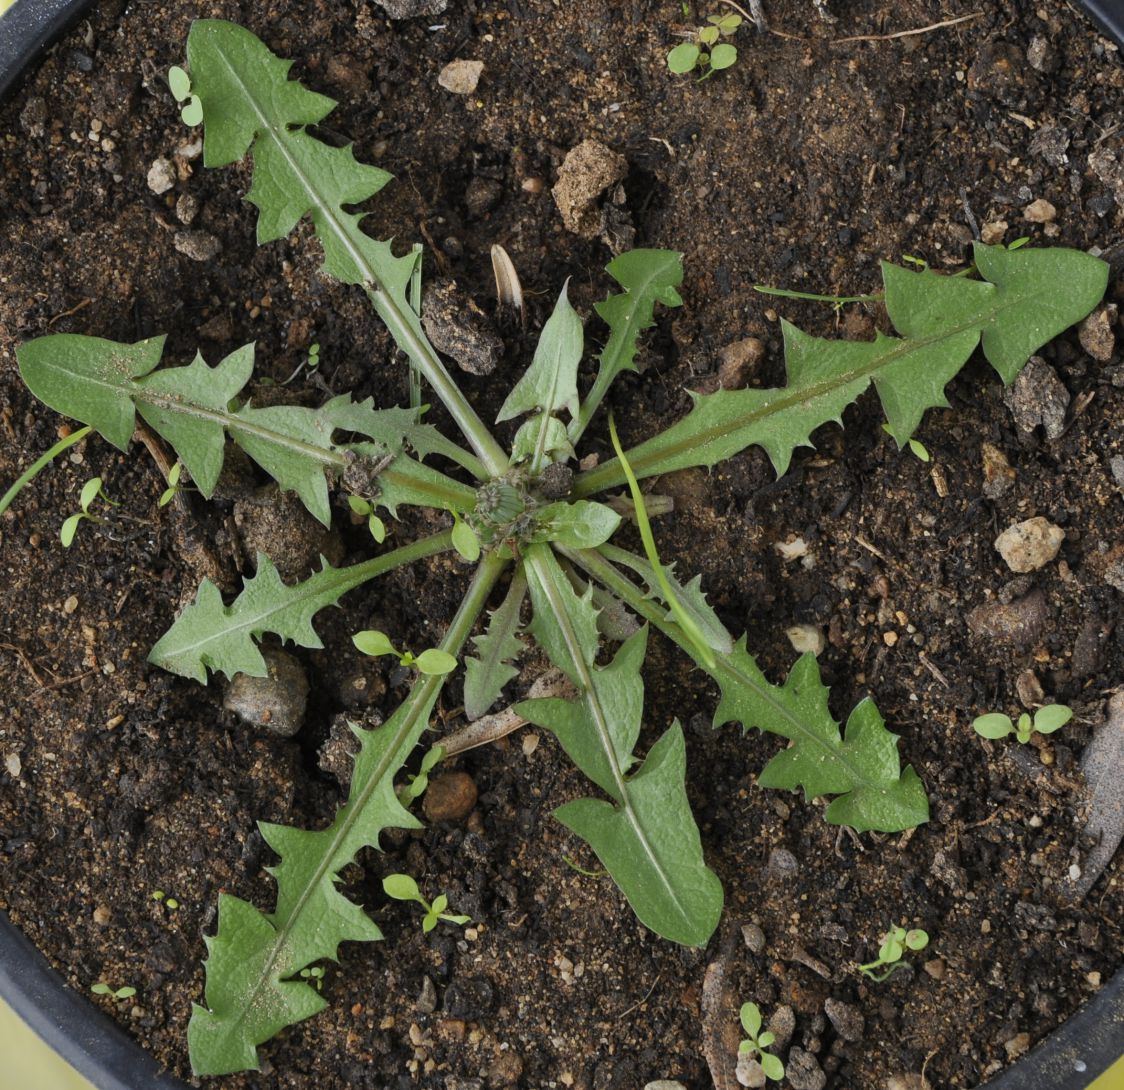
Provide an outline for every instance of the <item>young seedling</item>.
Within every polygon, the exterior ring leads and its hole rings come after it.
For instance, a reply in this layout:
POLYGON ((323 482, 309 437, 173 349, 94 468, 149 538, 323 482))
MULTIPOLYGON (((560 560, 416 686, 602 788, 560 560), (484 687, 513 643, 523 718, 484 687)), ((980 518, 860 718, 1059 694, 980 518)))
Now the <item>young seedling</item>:
POLYGON ((90 990, 93 994, 111 996, 117 1000, 122 1001, 134 997, 137 993, 136 988, 129 986, 125 986, 115 989, 103 982, 99 982, 91 985, 90 990))
MULTIPOLYGON (((205 164, 227 166, 250 154, 260 242, 286 238, 308 213, 330 277, 363 291, 410 364, 410 405, 385 408, 341 394, 318 407, 256 405, 245 392, 255 366, 252 344, 234 350, 218 363, 162 367, 163 337, 128 345, 67 334, 47 335, 16 350, 21 372, 32 393, 126 451, 139 415, 172 446, 202 497, 212 497, 231 442, 328 526, 334 486, 393 517, 406 503, 453 515, 453 526, 340 569, 327 565, 297 585, 287 585, 264 553, 232 601, 208 579, 149 654, 154 665, 203 683, 210 672, 268 674, 257 640, 266 634, 305 648, 322 647, 313 619, 348 592, 398 567, 457 550, 476 567, 439 645, 415 657, 378 632, 359 633, 358 647, 419 668, 402 703, 380 728, 355 731, 360 745, 347 796, 330 825, 314 831, 265 823, 261 833, 279 860, 269 870, 279 887, 273 912, 222 893, 216 933, 208 938, 206 1001, 194 1008, 187 1038, 196 1075, 219 1075, 257 1067, 257 1045, 326 1005, 302 971, 337 955, 341 943, 383 938, 373 919, 343 894, 338 875, 388 829, 417 827, 393 785, 429 725, 444 683, 469 638, 463 703, 469 716, 482 715, 499 699, 528 636, 572 686, 573 696, 524 700, 514 712, 549 731, 598 790, 557 808, 555 816, 594 852, 643 924, 669 941, 703 947, 719 924, 722 886, 707 862, 686 793, 686 740, 679 722, 659 724, 642 751, 643 667, 650 628, 680 647, 721 692, 714 723, 762 729, 787 740, 759 775, 759 785, 831 797, 824 818, 857 830, 901 831, 928 820, 928 801, 918 773, 899 761, 898 742, 869 698, 836 723, 814 655, 798 658, 783 685, 764 677, 742 636, 736 642, 707 602, 698 578, 679 583, 648 541, 642 557, 612 541, 623 520, 604 498, 626 485, 690 467, 713 467, 754 445, 764 448, 779 476, 814 433, 874 386, 898 447, 908 444, 928 408, 946 404, 944 389, 978 348, 1008 384, 1037 349, 1094 309, 1108 284, 1108 265, 1082 252, 975 246, 971 275, 953 277, 883 265, 884 305, 897 334, 860 342, 816 338, 782 323, 788 385, 701 394, 681 421, 620 454, 576 474, 577 451, 619 374, 636 368, 639 336, 655 324, 657 307, 680 306, 681 255, 652 248, 623 253, 607 269, 618 287, 592 309, 604 324, 592 387, 579 389, 585 345, 583 322, 564 289, 543 327, 532 360, 501 406, 498 422, 521 421, 508 445, 487 426, 430 344, 418 315, 419 257, 365 234, 357 208, 389 182, 389 174, 356 161, 352 145, 324 144, 313 133, 335 104, 288 78, 290 66, 250 33, 229 23, 202 19, 189 35, 190 92, 202 103, 205 164), (608 607, 640 620, 611 652, 604 651, 598 626, 608 607), (457 441, 422 421, 421 388, 441 403, 461 435, 457 441), (504 599, 476 629, 504 582, 504 599)), ((714 56, 724 32, 714 20, 702 41, 714 56)))
POLYGON ((60 531, 60 543, 67 549, 72 544, 78 527, 83 520, 88 520, 96 524, 104 524, 105 520, 91 513, 89 508, 99 499, 106 503, 113 504, 103 489, 101 476, 90 479, 84 484, 79 497, 80 511, 67 517, 62 524, 60 531))
POLYGON ((471 916, 452 914, 445 911, 448 906, 448 897, 441 893, 431 904, 422 896, 414 879, 407 875, 398 873, 387 876, 383 881, 383 890, 391 899, 417 902, 426 911, 421 925, 424 933, 430 933, 436 926, 437 922, 441 920, 462 926, 471 922, 471 916))
POLYGON ((168 476, 167 481, 168 486, 161 495, 158 502, 158 507, 166 507, 175 497, 180 489, 180 478, 182 470, 182 463, 177 461, 173 466, 168 476))
POLYGON ((202 104, 198 96, 192 93, 191 78, 185 70, 177 65, 169 69, 168 77, 169 87, 176 102, 183 104, 181 110, 181 119, 188 127, 195 127, 203 122, 203 109, 202 104))
POLYGON ((785 1068, 783 1062, 777 1057, 765 1051, 775 1040, 775 1035, 769 1031, 761 1032, 762 1018, 760 1010, 754 1002, 745 1002, 740 1009, 740 1022, 748 1037, 740 1042, 738 1052, 739 1056, 748 1056, 756 1058, 767 1078, 779 1082, 784 1076, 785 1068))
POLYGON ((386 528, 384 522, 375 512, 374 507, 370 501, 359 496, 352 495, 347 498, 350 509, 358 515, 366 517, 369 531, 376 543, 382 544, 386 537, 386 528))
POLYGON ((729 68, 736 63, 738 54, 736 47, 729 43, 721 40, 732 36, 741 24, 741 16, 731 13, 707 16, 707 26, 696 28, 694 40, 683 42, 668 52, 666 60, 669 68, 675 74, 685 74, 697 69, 703 71, 697 82, 707 80, 717 71, 729 68))
POLYGON ((930 938, 925 931, 917 929, 909 930, 893 925, 883 936, 877 960, 858 967, 860 971, 878 983, 887 979, 896 969, 901 967, 901 960, 906 949, 916 952, 927 947, 930 938), (883 973, 877 970, 888 966, 883 973))
POLYGON ((973 730, 982 737, 995 740, 1001 739, 1013 733, 1019 743, 1027 744, 1034 732, 1045 735, 1055 732, 1072 719, 1073 713, 1068 706, 1054 704, 1040 707, 1032 718, 1030 714, 1025 712, 1020 715, 1017 723, 1013 723, 1010 717, 1001 713, 990 713, 976 718, 973 722, 973 730))
MULTIPOLYGON (((918 439, 912 438, 908 440, 908 448, 918 459, 924 463, 930 462, 931 458, 928 450, 918 439)), ((888 434, 893 435, 892 429, 888 423, 883 423, 883 430, 888 434)))
POLYGON ((408 777, 408 782, 397 789, 398 798, 405 805, 418 798, 424 793, 428 786, 429 775, 436 766, 445 757, 445 749, 439 745, 435 745, 428 750, 421 762, 418 773, 408 777))
POLYGON ((323 982, 325 974, 324 968, 320 966, 313 966, 301 970, 300 977, 308 981, 315 986, 317 992, 322 991, 323 982))
POLYGON ((433 676, 442 676, 449 673, 456 668, 457 662, 456 658, 447 652, 437 648, 432 648, 422 651, 417 657, 411 651, 397 651, 386 634, 377 630, 365 630, 353 636, 352 641, 358 650, 369 656, 378 656, 391 655, 397 657, 402 666, 416 668, 421 674, 433 676))

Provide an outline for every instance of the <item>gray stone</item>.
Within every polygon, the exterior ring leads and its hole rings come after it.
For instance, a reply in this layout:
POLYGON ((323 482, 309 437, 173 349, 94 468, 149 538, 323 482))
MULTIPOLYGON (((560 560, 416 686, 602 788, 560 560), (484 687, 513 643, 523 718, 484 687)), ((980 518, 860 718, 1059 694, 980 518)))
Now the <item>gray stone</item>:
POLYGON ((1111 361, 1115 346, 1114 327, 1116 323, 1118 311, 1117 305, 1110 303, 1100 307, 1082 321, 1078 329, 1079 342, 1087 353, 1096 361, 1104 363, 1111 361))
POLYGON ((160 157, 153 161, 147 173, 147 186, 155 195, 160 195, 173 188, 176 183, 176 172, 172 163, 166 158, 160 157))
POLYGON ((767 1079, 764 1070, 759 1062, 749 1054, 739 1055, 735 1074, 737 1081, 741 1086, 758 1090, 766 1085, 767 1079))
POLYGON ((484 68, 483 62, 476 60, 457 59, 444 66, 438 76, 438 82, 441 87, 454 94, 461 95, 469 95, 475 92, 484 68))
POLYGON ((775 848, 770 852, 765 869, 766 878, 772 881, 783 881, 793 879, 800 871, 800 863, 792 853, 784 848, 775 848))
POLYGON ((826 1077, 815 1056, 795 1045, 789 1052, 786 1064, 785 1075, 792 1090, 823 1090, 826 1086, 826 1077))
POLYGON ((999 642, 1020 650, 1028 649, 1036 643, 1042 634, 1049 618, 1049 610, 1045 596, 1040 590, 1035 590, 1008 604, 997 601, 985 603, 968 613, 966 620, 969 630, 975 635, 999 642))
POLYGON ((1011 571, 1023 573, 1039 570, 1056 557, 1065 538, 1064 531, 1041 516, 1010 525, 995 540, 994 545, 1011 571))
POLYGON ((465 189, 465 203, 470 216, 479 218, 495 207, 502 197, 503 189, 500 183, 493 179, 480 176, 474 176, 465 189))
POLYGON ((444 13, 447 7, 447 0, 375 0, 391 19, 402 19, 426 16, 432 16, 444 13))
POLYGON ((760 926, 750 922, 742 925, 741 932, 746 946, 753 954, 761 954, 766 948, 766 935, 760 926))
POLYGON ((1048 439, 1056 439, 1063 433, 1070 399, 1069 392, 1048 363, 1039 356, 1032 356, 1019 374, 1013 386, 1004 392, 1003 397, 1011 411, 1017 427, 1022 432, 1031 434, 1037 426, 1042 426, 1048 439))
POLYGON ((841 1038, 849 1042, 857 1042, 862 1040, 864 1029, 864 1019, 858 1008, 833 998, 828 998, 825 1002, 824 1007, 825 1013, 841 1038))
POLYGON ((304 720, 309 688, 303 665, 291 655, 276 648, 263 647, 261 651, 268 670, 267 677, 255 677, 239 672, 229 683, 223 702, 224 708, 235 713, 245 722, 282 737, 292 737, 300 730, 304 720))
POLYGON ((450 279, 440 279, 433 282, 425 292, 422 316, 423 325, 434 347, 451 358, 464 370, 473 375, 487 375, 493 372, 503 353, 503 341, 495 331, 487 315, 450 279))
POLYGON ((222 249, 222 245, 218 238, 209 232, 198 230, 177 231, 173 237, 173 245, 177 251, 195 261, 202 262, 209 261, 218 255, 222 249))
POLYGON ((770 1050, 776 1053, 782 1052, 788 1045, 795 1031, 795 1013, 790 1005, 782 1005, 777 1007, 767 1022, 766 1028, 774 1034, 775 1042, 770 1050))
POLYGON ((682 1082, 675 1080, 668 1080, 662 1079, 649 1082, 644 1086, 643 1090, 688 1090, 682 1082))
POLYGON ((624 156, 593 140, 585 140, 568 153, 559 171, 558 181, 551 191, 567 230, 587 239, 596 238, 606 228, 606 214, 598 204, 600 196, 624 178, 628 170, 628 163, 624 156))
POLYGON ((437 1002, 437 995, 433 981, 427 976, 423 976, 421 986, 418 997, 415 1003, 415 1009, 422 1014, 431 1014, 436 1010, 437 1002))

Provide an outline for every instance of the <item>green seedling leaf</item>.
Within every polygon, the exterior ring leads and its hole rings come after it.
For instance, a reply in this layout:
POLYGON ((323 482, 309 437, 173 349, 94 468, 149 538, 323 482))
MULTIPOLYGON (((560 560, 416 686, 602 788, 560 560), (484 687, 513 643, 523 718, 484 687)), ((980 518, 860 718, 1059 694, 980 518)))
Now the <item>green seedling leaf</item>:
POLYGON ((131 986, 125 986, 116 990, 113 994, 118 1000, 122 1000, 134 997, 137 993, 136 988, 131 986))
POLYGON ((914 929, 907 932, 905 936, 905 944, 910 950, 917 951, 925 948, 929 942, 929 936, 925 931, 918 929, 914 929))
POLYGON ((856 830, 900 831, 928 821, 928 805, 923 786, 911 766, 900 772, 896 736, 887 730, 872 700, 863 700, 852 711, 842 736, 827 706, 828 689, 821 682, 815 656, 809 653, 798 659, 783 687, 769 685, 746 650, 744 635, 728 658, 719 659, 714 675, 721 687, 722 698, 715 715, 715 727, 733 720, 790 738, 791 745, 772 759, 758 778, 760 786, 793 790, 802 788, 807 798, 835 794, 824 815, 828 822, 849 825, 856 830))
POLYGON ((400 653, 395 648, 386 634, 377 630, 366 630, 353 635, 352 640, 355 647, 364 654, 374 657, 389 655, 400 657, 400 653))
POLYGON ((879 958, 882 962, 887 963, 897 962, 901 959, 903 952, 903 947, 901 942, 896 938, 892 937, 883 942, 879 950, 879 958))
POLYGON ((430 648, 422 652, 416 659, 416 667, 423 674, 437 676, 448 674, 456 668, 457 662, 455 657, 439 649, 430 648))
POLYGON ((978 735, 989 739, 1000 739, 1014 732, 1014 725, 1009 717, 1001 713, 991 713, 976 718, 973 722, 973 728, 978 735))
POLYGON ((677 74, 683 74, 692 71, 699 60, 700 52, 699 46, 692 42, 683 42, 671 50, 667 55, 667 63, 670 70, 677 74))
POLYGON ((768 1053, 763 1053, 758 1059, 767 1078, 778 1082, 784 1078, 785 1070, 783 1062, 777 1057, 768 1053))
POLYGON ((737 57, 737 48, 729 43, 716 44, 710 54, 710 65, 712 69, 717 70, 727 69, 736 63, 737 57))
POLYGON ((199 97, 192 94, 180 112, 181 119, 186 126, 191 127, 195 127, 203 123, 204 117, 204 112, 203 105, 199 97))
POLYGON ((739 1016, 742 1027, 750 1037, 756 1040, 761 1029, 762 1019, 759 1007, 755 1003, 747 1002, 741 1006, 739 1016))
POLYGON ((538 432, 531 447, 530 461, 533 470, 540 469, 548 447, 557 444, 557 428, 552 430, 549 422, 553 415, 565 409, 573 418, 578 412, 577 371, 583 348, 583 334, 581 320, 571 306, 564 286, 551 316, 543 327, 532 363, 505 400, 497 417, 498 423, 528 412, 537 412, 538 432))
MULTIPOLYGON (((298 976, 302 969, 327 960, 335 960, 342 941, 374 941, 383 937, 372 919, 338 890, 338 876, 362 848, 375 847, 384 828, 420 829, 420 823, 397 801, 393 780, 426 729, 442 684, 440 678, 419 676, 408 697, 386 724, 371 731, 352 726, 360 744, 346 802, 326 829, 310 831, 264 823, 259 826, 266 843, 281 859, 270 871, 278 885, 276 908, 266 915, 241 899, 221 894, 217 934, 207 939, 205 1006, 195 1005, 188 1031, 189 1056, 196 1076, 219 1075, 258 1068, 257 1046, 282 1028, 319 1012, 326 1005, 316 988, 298 976)), ((500 562, 487 558, 474 573, 473 581, 445 637, 442 649, 451 654, 460 648, 502 568, 500 562)))
POLYGON ((371 398, 358 403, 341 394, 319 409, 290 406, 228 408, 250 378, 253 368, 253 345, 241 347, 212 369, 198 355, 189 366, 155 370, 163 352, 163 336, 131 345, 69 334, 40 337, 16 350, 21 372, 31 392, 57 411, 90 424, 112 444, 125 451, 134 430, 136 412, 176 450, 203 496, 210 499, 222 468, 227 434, 284 488, 295 491, 310 512, 326 525, 331 523, 326 473, 356 472, 355 457, 371 459, 371 465, 385 463, 381 471, 389 493, 398 482, 401 502, 432 502, 434 490, 472 502, 472 490, 399 454, 414 423, 410 409, 375 410, 371 398), (340 430, 362 433, 381 445, 334 445, 333 434, 340 430))
POLYGON ((465 715, 470 722, 486 713, 498 698, 504 686, 518 674, 518 670, 508 663, 522 653, 523 645, 519 638, 521 608, 527 593, 527 581, 521 569, 515 573, 502 605, 491 615, 486 634, 472 638, 478 654, 466 659, 464 690, 465 715))
POLYGON ((102 487, 102 481, 101 477, 94 477, 87 481, 83 486, 80 493, 79 501, 79 505, 83 513, 88 513, 91 504, 97 499, 102 487))
POLYGON ((452 539, 453 547, 462 558, 468 562, 473 563, 478 560, 481 554, 481 547, 479 539, 470 525, 462 520, 459 516, 454 515, 454 526, 452 532, 452 539))
MULTIPOLYGON (((208 167, 231 165, 249 152, 253 159, 253 184, 246 197, 259 208, 257 234, 259 245, 287 236, 304 215, 309 215, 323 250, 325 272, 344 283, 361 286, 397 343, 446 406, 481 458, 458 456, 479 478, 504 471, 507 463, 504 454, 452 380, 424 334, 420 318, 406 297, 418 263, 415 252, 396 258, 389 243, 372 239, 361 230, 362 215, 347 210, 376 194, 391 178, 384 170, 357 162, 350 146, 334 147, 315 139, 305 128, 323 120, 336 103, 287 78, 291 63, 276 56, 248 30, 220 20, 197 20, 191 27, 187 50, 194 92, 201 101, 204 124, 204 164, 208 167)), ((459 451, 456 445, 440 439, 441 444, 459 451)))
POLYGON ((65 519, 60 529, 60 542, 64 548, 69 548, 72 544, 79 525, 84 517, 82 514, 74 514, 65 519))
POLYGON ((775 1042, 775 1035, 771 1032, 766 1031, 757 1036, 757 1044, 760 1050, 766 1048, 775 1042))
POLYGON ((719 30, 717 26, 709 26, 704 28, 700 28, 698 32, 698 40, 705 45, 709 46, 718 41, 719 35, 719 30))
MULTIPOLYGON (((929 270, 913 272, 882 263, 887 311, 903 337, 879 336, 872 342, 833 341, 809 336, 787 322, 782 323, 789 385, 779 389, 749 389, 694 396, 696 405, 684 420, 627 453, 638 479, 695 465, 711 466, 754 444, 765 448, 778 474, 784 474, 796 447, 810 445, 810 435, 819 425, 840 419, 843 410, 874 382, 896 441, 904 446, 927 408, 947 405, 943 389, 982 342, 984 354, 1008 384, 1035 350, 1092 311, 1104 293, 1109 267, 1089 254, 1061 248, 1011 251, 976 243, 976 263, 985 281, 940 275, 929 270)), ((625 483, 623 468, 615 459, 577 478, 575 498, 625 483)))
POLYGON ((532 540, 556 542, 574 548, 593 548, 607 541, 620 525, 620 516, 610 508, 602 504, 588 501, 577 501, 573 503, 560 502, 540 508, 536 513, 538 526, 532 540))
POLYGON ((112 995, 113 991, 109 985, 103 982, 99 982, 90 986, 90 990, 93 994, 104 995, 112 995))
POLYGON ((683 303, 678 291, 683 279, 682 255, 673 251, 653 249, 639 249, 623 253, 608 264, 606 271, 625 290, 595 305, 595 311, 610 328, 610 336, 599 358, 598 375, 588 397, 582 402, 577 419, 571 421, 569 428, 571 442, 575 442, 585 430, 615 378, 624 371, 635 370, 639 334, 654 325, 654 313, 656 302, 668 307, 678 307, 683 303))
POLYGON ((383 879, 383 887, 385 894, 395 900, 412 901, 427 904, 421 895, 415 880, 408 875, 399 873, 389 875, 383 879))
POLYGON ((258 554, 257 571, 230 606, 224 605, 218 588, 205 578, 195 598, 152 649, 148 660, 163 669, 205 683, 208 667, 232 677, 238 672, 260 677, 268 675, 265 662, 254 641, 264 633, 272 633, 309 649, 323 646, 311 623, 314 614, 326 606, 335 604, 344 593, 397 566, 440 552, 449 547, 449 534, 439 534, 350 567, 337 569, 325 562, 323 568, 308 579, 291 587, 284 584, 271 560, 263 554, 258 554))
POLYGON ((172 66, 168 72, 168 79, 169 87, 174 98, 178 102, 182 102, 187 99, 191 92, 191 80, 187 72, 181 66, 172 66))
MULTIPOLYGON (((643 692, 640 670, 646 647, 646 627, 622 645, 608 667, 593 668, 576 631, 586 622, 566 611, 578 598, 570 597, 550 596, 571 655, 568 663, 551 656, 556 666, 575 677, 582 693, 576 700, 549 698, 525 701, 515 709, 528 720, 554 732, 569 756, 613 801, 582 799, 562 805, 554 815, 590 845, 644 924, 664 937, 686 945, 703 946, 718 925, 723 899, 721 883, 704 862, 699 836, 685 791, 685 749, 681 727, 675 722, 652 747, 638 772, 628 776, 641 723, 643 692)), ((538 577, 537 564, 528 569, 532 587, 538 577)))
POLYGON ((568 434, 566 425, 556 417, 547 417, 544 422, 540 415, 529 419, 520 425, 512 444, 511 457, 513 463, 523 463, 533 458, 540 449, 545 461, 562 461, 574 457, 574 448, 568 434))
POLYGON ((1034 730, 1041 734, 1048 734, 1053 733, 1072 719, 1073 713, 1069 707, 1055 704, 1042 707, 1035 713, 1033 722, 1034 730))

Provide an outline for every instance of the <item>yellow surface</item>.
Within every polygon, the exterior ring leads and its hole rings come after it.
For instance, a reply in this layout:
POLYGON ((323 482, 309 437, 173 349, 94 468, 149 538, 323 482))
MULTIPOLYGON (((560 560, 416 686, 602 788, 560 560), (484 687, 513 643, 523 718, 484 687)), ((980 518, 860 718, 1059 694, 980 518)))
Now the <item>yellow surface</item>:
POLYGON ((15 0, 0 0, 0 14, 2 14, 10 7, 11 7, 15 0))
POLYGON ((1089 1086, 1088 1090, 1124 1090, 1124 1056, 1121 1059, 1089 1086))
POLYGON ((91 1085, 48 1048, 4 1002, 0 1000, 0 1090, 94 1090, 91 1085))

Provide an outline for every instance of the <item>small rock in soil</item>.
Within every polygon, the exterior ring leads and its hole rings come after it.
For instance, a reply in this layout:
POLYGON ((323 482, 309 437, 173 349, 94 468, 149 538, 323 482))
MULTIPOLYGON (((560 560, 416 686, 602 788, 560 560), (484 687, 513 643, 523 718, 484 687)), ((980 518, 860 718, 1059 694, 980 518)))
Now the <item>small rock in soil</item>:
POLYGON ((993 245, 1002 241, 1009 226, 1007 222, 1002 220, 997 220, 983 224, 980 233, 981 241, 988 245, 993 245))
POLYGON ((944 959, 938 958, 927 961, 923 964, 924 971, 932 978, 939 981, 943 979, 946 973, 947 966, 944 959))
POLYGON ((45 135, 47 118, 48 114, 45 100, 39 96, 30 96, 19 116, 21 129, 32 139, 37 139, 45 135))
POLYGON ((602 193, 624 178, 628 170, 628 163, 624 156, 593 140, 585 140, 568 153, 559 171, 558 182, 551 190, 566 229, 586 239, 596 238, 605 228, 605 212, 596 204, 602 193))
POLYGON ((484 1090, 484 1083, 483 1079, 477 1078, 467 1078, 454 1075, 450 1075, 445 1077, 444 1086, 444 1090, 484 1090))
POLYGON ((175 210, 177 218, 184 226, 189 226, 195 219, 199 211, 200 203, 198 199, 192 195, 184 193, 178 197, 175 210))
POLYGON ((1064 431, 1066 415, 1070 400, 1069 392, 1046 361, 1038 356, 1032 356, 1019 374, 1013 386, 1004 392, 1003 398, 1011 411, 1017 427, 1022 433, 1030 433, 1041 424, 1048 439, 1057 439, 1064 431))
POLYGON ((391 19, 402 19, 443 14, 446 9, 448 0, 376 0, 391 19))
POLYGON ((173 237, 173 245, 177 251, 195 261, 202 262, 211 260, 221 252, 222 245, 217 237, 206 231, 177 231, 173 237))
POLYGON ((263 647, 261 651, 269 672, 267 677, 254 677, 242 673, 236 674, 229 684, 223 702, 224 708, 237 714, 244 722, 282 737, 292 737, 300 730, 304 720, 309 688, 303 665, 291 655, 276 648, 263 647))
POLYGON ((766 936, 761 927, 753 923, 742 924, 741 933, 746 946, 753 954, 761 954, 766 946, 766 936))
POLYGON ((161 157, 154 160, 150 166, 147 175, 147 186, 155 194, 160 195, 172 189, 176 182, 176 172, 172 163, 166 158, 161 157))
POLYGON ((1027 1052, 1030 1046, 1030 1038, 1029 1034, 1024 1032, 1018 1034, 1007 1040, 1004 1044, 1004 1048, 1007 1054, 1008 1061, 1012 1062, 1020 1057, 1027 1052))
POLYGON ((415 1003, 415 1008, 419 1014, 430 1014, 436 1010, 437 1000, 436 989, 431 979, 427 976, 423 976, 420 990, 415 1003))
POLYGON ((984 479, 983 492, 988 499, 999 499, 1008 492, 1015 483, 1016 473, 1001 449, 989 442, 983 442, 981 450, 984 479))
POLYGON ((306 578, 320 567, 319 560, 322 555, 333 565, 341 563, 345 553, 342 540, 336 531, 326 528, 310 514, 295 494, 281 491, 277 484, 268 484, 237 500, 234 506, 234 520, 244 549, 255 564, 258 553, 267 555, 273 562, 283 581, 289 583, 306 578))
POLYGON ((995 99, 1006 106, 1016 107, 1026 92, 1026 82, 1027 68, 1022 51, 1012 44, 1001 42, 988 42, 982 47, 968 70, 966 82, 969 90, 986 97, 995 99))
POLYGON ((440 279, 433 282, 425 292, 422 319, 426 332, 435 347, 441 352, 451 357, 463 370, 476 375, 487 375, 492 373, 503 353, 503 341, 495 331, 489 318, 468 296, 461 292, 456 282, 449 279, 440 279))
POLYGON ((767 1078, 759 1061, 747 1054, 739 1056, 735 1073, 737 1081, 741 1086, 755 1089, 765 1087, 767 1078))
POLYGON ((796 1026, 795 1014, 791 1006, 785 1004, 777 1007, 767 1022, 767 1029, 774 1034, 775 1040, 774 1051, 781 1052, 787 1047, 792 1038, 796 1026))
POLYGON ((1057 920, 1047 906, 1024 901, 1020 901, 1015 904, 1014 913, 1015 921, 1023 928, 1030 930, 1052 931, 1057 929, 1057 920))
POLYGON ((1033 646, 1041 636, 1049 616, 1049 612, 1045 596, 1039 589, 1009 603, 990 602, 973 609, 966 617, 968 628, 975 635, 995 640, 1021 650, 1033 646))
POLYGON ((1024 573, 1039 570, 1056 557, 1065 537, 1064 531, 1041 516, 1011 525, 996 538, 994 545, 1010 569, 1015 572, 1024 573))
POLYGON ((1040 682, 1033 670, 1028 669, 1021 672, 1016 679, 1016 692, 1023 707, 1032 711, 1045 703, 1045 695, 1040 682))
POLYGON ((487 1074, 487 1082, 489 1086, 496 1087, 512 1086, 517 1084, 523 1072, 523 1061, 519 1055, 509 1050, 502 1052, 489 1068, 487 1074))
POLYGON ((1056 218, 1056 208, 1052 203, 1044 199, 1040 198, 1031 203, 1024 209, 1023 217, 1027 222, 1044 224, 1053 222, 1056 218))
POLYGON ((1111 629, 1100 615, 1093 614, 1084 621, 1074 643, 1070 669, 1073 680, 1080 680, 1097 674, 1102 667, 1111 629))
POLYGON ((786 635, 793 649, 801 654, 810 652, 817 656, 822 653, 826 645, 824 634, 819 627, 808 624, 790 626, 786 631, 786 635))
POLYGON ((443 1000, 443 1012, 451 1017, 472 1021, 481 1021, 491 1010, 494 993, 491 983, 484 978, 464 979, 457 977, 446 988, 443 1000))
POLYGON ((1012 578, 1001 587, 997 595, 999 602, 1005 605, 1009 605, 1017 599, 1026 594, 1035 587, 1035 580, 1033 576, 1028 574, 1024 574, 1012 578))
POLYGON ((1099 308, 1081 322, 1078 329, 1079 343, 1091 357, 1099 362, 1110 362, 1115 346, 1115 336, 1113 330, 1117 317, 1118 309, 1116 304, 1107 304, 1099 308))
POLYGON ((931 1085, 925 1077, 919 1074, 909 1073, 891 1076, 886 1081, 884 1090, 932 1090, 931 1085))
POLYGON ((443 68, 438 77, 439 85, 453 94, 462 95, 469 95, 476 91, 484 66, 483 62, 476 60, 461 60, 453 60, 443 68))
POLYGON ((789 1052, 786 1064, 785 1075, 792 1090, 823 1090, 826 1085, 826 1076, 814 1055, 795 1045, 789 1052))
POLYGON ((1101 183, 1110 188, 1117 204, 1124 205, 1124 163, 1107 143, 1102 143, 1089 154, 1087 161, 1088 167, 1101 183))
POLYGON ((1109 462, 1110 471, 1115 482, 1123 495, 1124 493, 1124 456, 1114 455, 1109 462))
POLYGON ((467 185, 464 196, 465 202, 469 215, 475 218, 479 218, 496 206, 502 195, 503 189, 500 183, 493 179, 479 176, 475 176, 467 185))
POLYGON ((773 881, 787 881, 795 877, 800 872, 800 865, 793 853, 784 848, 775 848, 770 852, 765 869, 766 879, 773 881))
POLYGON ((433 822, 462 820, 467 817, 477 802, 477 788, 471 776, 464 772, 451 772, 441 774, 430 779, 429 784, 423 798, 423 810, 427 819, 433 822))
POLYGON ((1027 61, 1035 70, 1046 74, 1052 73, 1058 67, 1059 61, 1058 51, 1044 35, 1034 35, 1027 48, 1027 61))
POLYGON ((948 853, 942 849, 938 849, 934 855, 930 868, 930 874, 954 893, 961 892, 967 888, 967 874, 964 868, 949 857, 948 853))
MULTIPOLYGON (((354 759, 359 749, 359 741, 352 730, 346 715, 337 715, 332 719, 327 739, 323 742, 318 751, 318 767, 335 777, 341 788, 346 790, 349 786, 354 765, 354 759)), ((374 726, 380 724, 364 722, 363 726, 374 726)))
POLYGON ((1030 142, 1030 149, 1031 153, 1038 156, 1054 167, 1064 167, 1068 162, 1067 150, 1070 143, 1070 134, 1063 129, 1051 126, 1045 126, 1036 131, 1030 142))
POLYGON ((643 1090, 687 1090, 684 1084, 676 1080, 666 1080, 662 1079, 649 1082, 644 1086, 643 1090))
POLYGON ((840 1037, 849 1042, 857 1042, 862 1040, 864 1029, 864 1020, 860 1011, 855 1006, 830 998, 825 1001, 824 1008, 826 1015, 840 1037))
POLYGON ((747 337, 725 346, 719 354, 718 384, 724 390, 742 389, 754 374, 765 354, 764 344, 758 337, 747 337))

